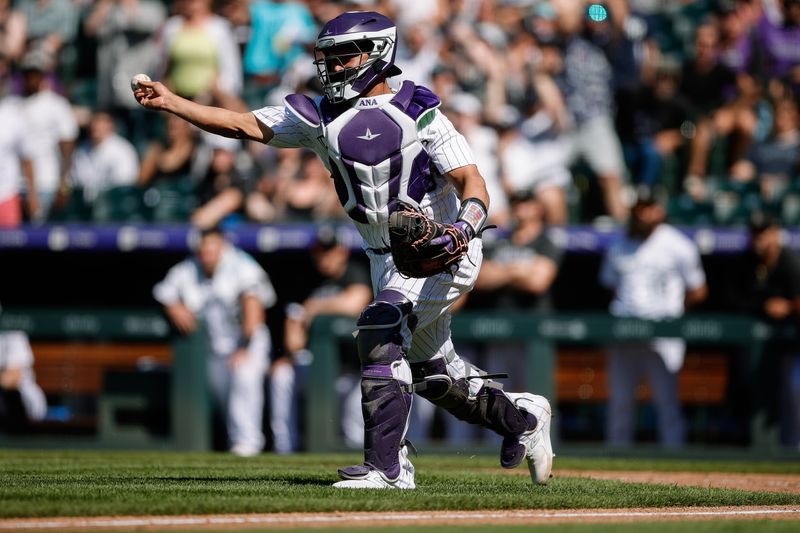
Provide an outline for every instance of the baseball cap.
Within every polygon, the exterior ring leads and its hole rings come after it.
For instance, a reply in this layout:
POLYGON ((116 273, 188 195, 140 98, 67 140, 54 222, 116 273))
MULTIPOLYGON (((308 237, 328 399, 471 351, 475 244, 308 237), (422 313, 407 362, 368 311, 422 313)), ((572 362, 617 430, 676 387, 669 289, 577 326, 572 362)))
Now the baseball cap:
POLYGON ((457 113, 465 115, 480 115, 482 111, 482 106, 480 100, 475 96, 468 93, 456 93, 449 97, 446 103, 448 107, 457 113))
POLYGON ((325 250, 331 249, 341 244, 336 227, 331 224, 321 224, 317 229, 315 246, 319 247, 325 250))
POLYGON ((22 58, 19 66, 22 71, 32 71, 47 72, 51 70, 53 66, 53 59, 51 54, 39 48, 35 48, 27 52, 22 58))
POLYGON ((508 195, 508 199, 509 203, 515 203, 533 200, 537 199, 535 192, 530 189, 520 189, 512 192, 508 195))
POLYGON ((755 211, 751 213, 748 222, 748 228, 751 234, 759 234, 769 229, 779 227, 780 225, 777 218, 773 215, 769 213, 761 211, 755 211))

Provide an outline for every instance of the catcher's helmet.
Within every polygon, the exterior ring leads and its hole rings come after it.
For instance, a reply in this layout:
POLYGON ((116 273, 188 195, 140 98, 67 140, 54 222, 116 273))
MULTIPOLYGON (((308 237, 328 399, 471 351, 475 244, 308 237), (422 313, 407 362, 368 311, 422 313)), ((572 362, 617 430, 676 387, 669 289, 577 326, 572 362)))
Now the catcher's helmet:
POLYGON ((376 12, 345 12, 324 25, 317 39, 314 51, 317 74, 329 101, 336 103, 355 98, 365 93, 385 78, 399 74, 401 70, 394 64, 396 52, 396 27, 390 19, 376 12), (367 58, 354 67, 343 68, 352 57, 362 54, 368 54, 367 58))

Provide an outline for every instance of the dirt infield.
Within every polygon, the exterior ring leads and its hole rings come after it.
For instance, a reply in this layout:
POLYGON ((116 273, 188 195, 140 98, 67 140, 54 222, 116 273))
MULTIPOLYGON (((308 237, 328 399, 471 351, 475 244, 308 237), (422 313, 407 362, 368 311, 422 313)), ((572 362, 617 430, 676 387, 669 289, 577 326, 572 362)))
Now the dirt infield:
MULTIPOLYGON (((301 513, 187 516, 88 517, 13 519, 0 519, 0 531, 154 530, 173 529, 177 530, 228 529, 233 530, 257 528, 262 529, 300 527, 371 527, 393 525, 418 525, 422 526, 480 524, 486 523, 527 525, 578 523, 656 522, 690 520, 750 520, 767 518, 771 520, 800 520, 800 506, 775 506, 749 507, 704 507, 647 509, 643 508, 619 509, 485 511, 437 511, 360 513, 301 513)), ((669 472, 611 471, 573 471, 561 470, 556 472, 558 477, 577 477, 616 480, 626 482, 672 484, 686 486, 711 487, 800 494, 800 475, 669 472)))

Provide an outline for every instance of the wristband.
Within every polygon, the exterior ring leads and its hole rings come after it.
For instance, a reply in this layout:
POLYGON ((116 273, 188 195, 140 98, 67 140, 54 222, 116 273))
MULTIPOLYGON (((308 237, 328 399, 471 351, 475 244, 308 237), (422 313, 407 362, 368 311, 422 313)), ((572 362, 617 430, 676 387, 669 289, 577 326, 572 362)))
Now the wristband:
POLYGON ((457 220, 465 223, 469 238, 471 239, 480 235, 485 226, 488 217, 487 213, 487 209, 484 203, 479 199, 473 197, 465 200, 462 203, 457 220))
POLYGON ((249 349, 249 345, 252 337, 247 337, 249 336, 242 335, 239 340, 237 348, 247 350, 249 349))

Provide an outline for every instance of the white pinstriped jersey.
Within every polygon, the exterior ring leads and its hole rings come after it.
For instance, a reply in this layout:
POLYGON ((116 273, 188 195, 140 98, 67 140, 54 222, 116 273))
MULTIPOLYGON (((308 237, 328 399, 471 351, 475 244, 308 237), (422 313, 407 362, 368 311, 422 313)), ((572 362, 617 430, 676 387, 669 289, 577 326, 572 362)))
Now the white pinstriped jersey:
MULTIPOLYGON (((450 121, 437 109, 433 109, 416 131, 416 135, 440 176, 434 180, 435 187, 425 195, 419 205, 426 214, 436 220, 451 223, 456 220, 460 205, 454 186, 441 176, 454 169, 473 164, 475 160, 469 145, 461 134, 457 132, 450 121)), ((268 106, 253 112, 256 118, 272 129, 275 135, 269 144, 276 147, 293 148, 307 148, 313 150, 331 170, 331 158, 338 158, 337 146, 332 146, 330 139, 335 139, 338 131, 326 133, 327 141, 321 137, 318 129, 309 125, 283 106, 268 106)), ((353 221, 365 241, 365 248, 384 248, 388 242, 388 197, 377 195, 366 200, 373 202, 368 223, 353 221)), ((336 123, 339 131, 362 110, 385 106, 390 112, 394 109, 386 105, 393 97, 392 93, 375 97, 356 99, 351 110, 345 111, 347 120, 336 123)))

